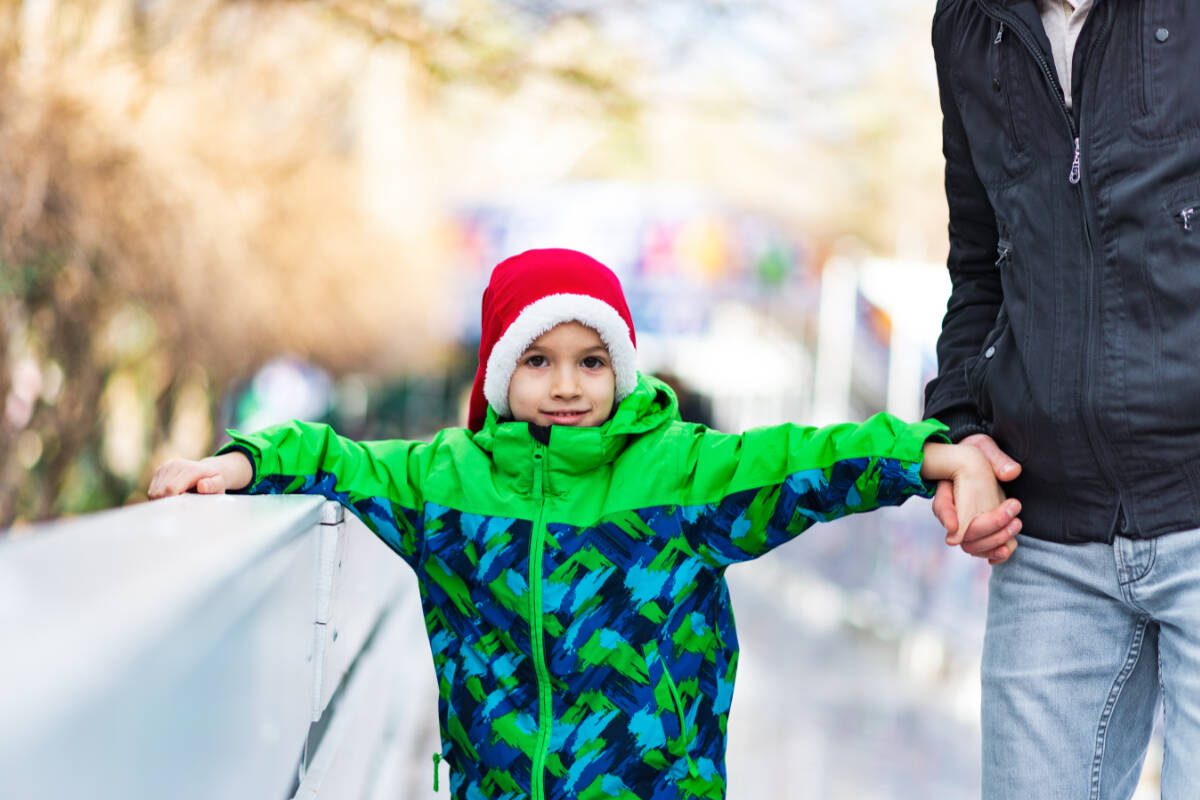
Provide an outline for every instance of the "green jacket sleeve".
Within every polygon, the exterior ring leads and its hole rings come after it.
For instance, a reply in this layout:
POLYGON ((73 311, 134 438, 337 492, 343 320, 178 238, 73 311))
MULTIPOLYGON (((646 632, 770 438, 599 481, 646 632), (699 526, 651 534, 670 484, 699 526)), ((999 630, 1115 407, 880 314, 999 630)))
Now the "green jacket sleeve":
POLYGON ((241 451, 251 460, 254 476, 246 491, 253 494, 314 494, 339 502, 357 516, 393 550, 411 564, 419 563, 423 542, 420 489, 426 443, 398 440, 358 442, 337 435, 328 425, 292 421, 250 434, 229 431, 232 441, 218 452, 241 451))
POLYGON ((879 414, 860 424, 848 423, 818 428, 790 424, 754 429, 737 436, 708 430, 695 438, 683 470, 689 481, 684 515, 686 534, 697 552, 716 567, 756 558, 805 531, 811 524, 904 502, 910 496, 932 497, 933 487, 920 477, 924 443, 932 437, 944 439, 945 426, 934 420, 909 425, 888 414, 879 414))

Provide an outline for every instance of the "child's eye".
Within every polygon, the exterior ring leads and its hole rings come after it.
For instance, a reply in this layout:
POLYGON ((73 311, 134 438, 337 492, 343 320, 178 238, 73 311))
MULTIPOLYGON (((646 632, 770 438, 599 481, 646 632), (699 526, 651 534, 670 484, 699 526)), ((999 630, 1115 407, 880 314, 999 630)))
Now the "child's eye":
POLYGON ((531 355, 526 358, 524 362, 527 366, 534 367, 539 367, 544 366, 548 363, 544 355, 531 355))
POLYGON ((604 359, 598 356, 589 356, 583 359, 582 363, 585 368, 592 369, 598 369, 604 367, 605 363, 604 359))

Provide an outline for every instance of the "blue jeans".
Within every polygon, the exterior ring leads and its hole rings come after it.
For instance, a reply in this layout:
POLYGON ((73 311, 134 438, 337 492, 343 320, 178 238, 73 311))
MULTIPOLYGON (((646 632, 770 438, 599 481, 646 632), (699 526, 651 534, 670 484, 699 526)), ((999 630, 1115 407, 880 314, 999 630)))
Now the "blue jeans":
POLYGON ((1162 777, 1162 797, 1166 800, 1200 798, 1200 529, 1144 540, 1117 539, 1113 544, 1062 545, 1024 537, 1012 558, 992 571, 982 670, 983 797, 987 800, 1127 800, 1137 785, 1160 695, 1163 701, 1165 750, 1162 777))

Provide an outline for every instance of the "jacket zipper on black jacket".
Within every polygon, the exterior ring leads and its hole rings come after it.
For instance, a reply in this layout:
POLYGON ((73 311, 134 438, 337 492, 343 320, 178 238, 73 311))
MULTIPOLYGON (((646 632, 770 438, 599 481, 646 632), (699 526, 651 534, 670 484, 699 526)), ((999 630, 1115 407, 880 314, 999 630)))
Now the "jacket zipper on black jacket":
MULTIPOLYGON (((1066 123, 1073 147, 1073 157, 1067 180, 1078 189, 1083 210, 1082 220, 1088 262, 1086 305, 1087 330, 1084 346, 1085 373, 1080 408, 1091 448, 1106 481, 1117 492, 1118 506, 1117 516, 1122 522, 1122 532, 1128 526, 1115 469, 1112 467, 1091 399, 1095 365, 1091 363, 1096 349, 1094 340, 1096 333, 1095 272, 1095 248, 1092 235, 1091 206, 1083 175, 1082 131, 1064 100, 1064 94, 1055 69, 1046 58, 1040 47, 1020 18, 1002 9, 990 7, 986 2, 978 2, 985 14, 1012 31, 1035 60, 1048 84, 1066 123)), ((1087 65, 1098 41, 1106 37, 1111 20, 1111 7, 1106 4, 1103 12, 1094 9, 1093 13, 1103 13, 1102 27, 1095 36, 1089 37, 1083 65, 1087 65)), ((1107 540, 1112 541, 1114 530, 1106 532, 1107 540)))

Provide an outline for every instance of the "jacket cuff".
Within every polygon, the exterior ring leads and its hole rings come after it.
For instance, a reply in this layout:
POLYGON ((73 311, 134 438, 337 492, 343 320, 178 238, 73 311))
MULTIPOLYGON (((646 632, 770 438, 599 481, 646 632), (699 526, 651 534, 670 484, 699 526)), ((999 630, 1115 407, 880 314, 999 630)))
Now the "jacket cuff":
MULTIPOLYGON (((251 476, 249 481, 243 489, 226 491, 230 494, 252 494, 257 477, 259 456, 253 449, 240 441, 235 440, 219 449, 214 455, 218 456, 233 452, 242 453, 250 463, 251 471, 251 476)), ((231 430, 226 433, 240 440, 240 434, 231 430)))
POLYGON ((947 435, 952 443, 959 443, 963 438, 977 433, 990 434, 991 430, 990 425, 985 421, 973 410, 960 408, 939 414, 938 418, 947 425, 947 435))
POLYGON ((933 497, 936 487, 936 482, 930 482, 921 477, 920 472, 924 459, 924 446, 930 442, 948 442, 947 428, 939 419, 928 418, 920 422, 908 424, 906 434, 900 439, 897 456, 905 465, 906 485, 895 492, 901 497, 910 495, 928 498, 933 497), (913 453, 913 459, 909 461, 906 453, 913 453))

